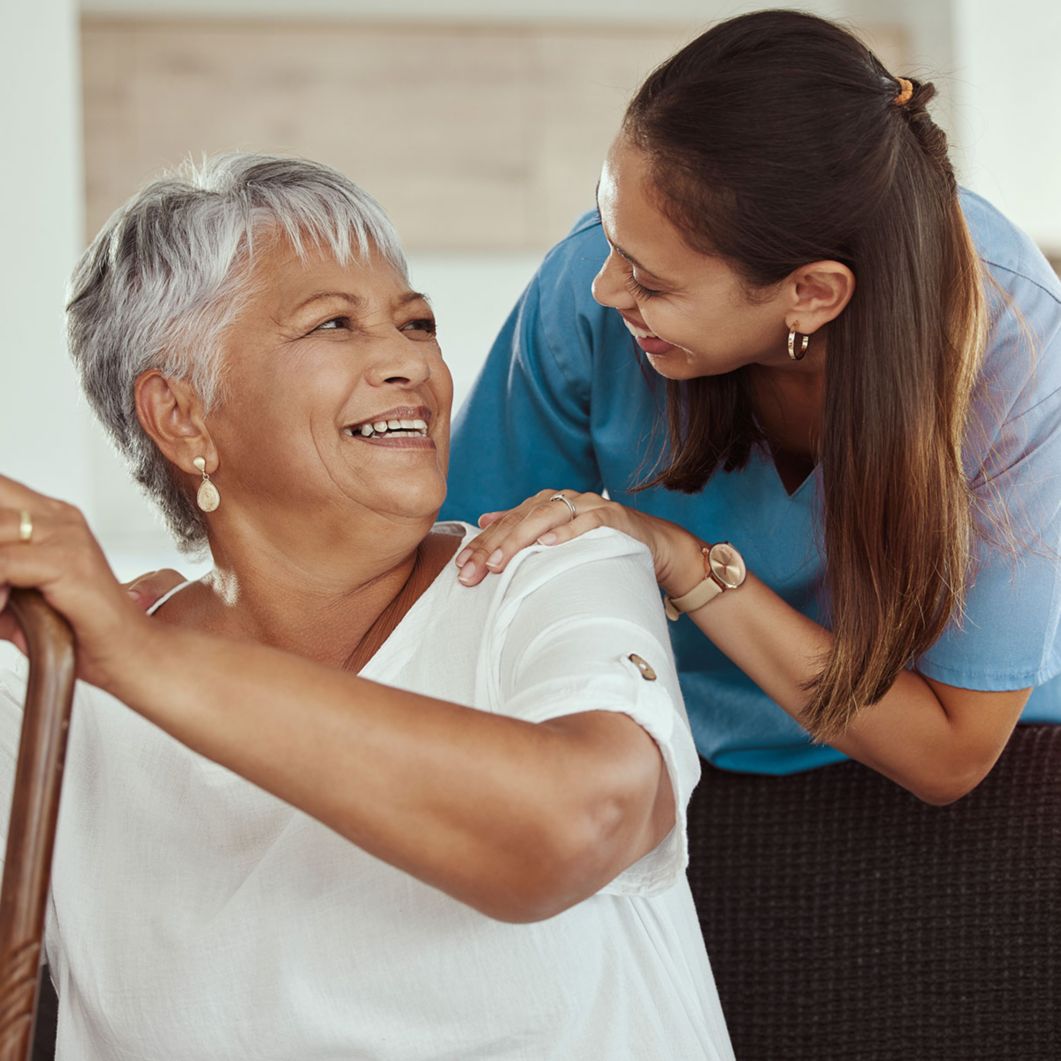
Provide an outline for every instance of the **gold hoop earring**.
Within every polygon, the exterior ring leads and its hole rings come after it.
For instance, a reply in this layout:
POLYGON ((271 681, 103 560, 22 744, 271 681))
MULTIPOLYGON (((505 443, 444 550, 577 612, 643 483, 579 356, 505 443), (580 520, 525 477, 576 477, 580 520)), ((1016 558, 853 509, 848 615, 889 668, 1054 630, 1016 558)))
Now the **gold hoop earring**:
POLYGON ((797 331, 798 327, 798 321, 795 321, 788 333, 787 346, 788 355, 792 360, 797 361, 801 360, 806 355, 809 345, 810 334, 802 334, 797 331), (798 352, 796 346, 797 336, 800 340, 798 352))
POLYGON ((196 501, 199 508, 204 512, 213 512, 219 507, 221 499, 217 488, 210 479, 205 469, 206 462, 204 457, 196 457, 193 461, 194 466, 202 475, 202 480, 197 493, 196 501))

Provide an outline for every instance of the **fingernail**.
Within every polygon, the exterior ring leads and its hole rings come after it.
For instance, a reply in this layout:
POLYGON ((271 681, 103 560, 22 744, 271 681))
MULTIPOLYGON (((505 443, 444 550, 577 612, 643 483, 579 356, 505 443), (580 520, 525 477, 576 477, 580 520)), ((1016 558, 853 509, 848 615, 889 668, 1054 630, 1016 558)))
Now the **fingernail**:
POLYGON ((455 559, 455 563, 458 568, 462 568, 467 561, 471 557, 472 551, 471 547, 467 547, 460 552, 455 559))
POLYGON ((499 548, 494 551, 489 557, 486 562, 486 566, 492 568, 497 567, 502 562, 503 556, 503 551, 499 548))
POLYGON ((458 581, 465 585, 469 585, 476 573, 476 567, 474 563, 470 563, 462 566, 458 576, 458 581))
POLYGON ((136 589, 127 590, 128 595, 135 603, 139 605, 143 603, 144 599, 143 595, 136 589))
POLYGON ((553 532, 547 532, 537 539, 538 543, 544 546, 548 546, 554 544, 557 540, 557 535, 553 532))

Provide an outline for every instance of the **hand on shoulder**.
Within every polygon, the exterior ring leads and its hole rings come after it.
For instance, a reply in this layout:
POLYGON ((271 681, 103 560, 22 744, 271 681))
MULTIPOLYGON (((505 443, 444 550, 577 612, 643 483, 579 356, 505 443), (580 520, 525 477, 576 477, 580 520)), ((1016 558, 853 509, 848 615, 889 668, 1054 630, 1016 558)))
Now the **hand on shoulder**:
POLYGON ((535 543, 547 546, 563 544, 601 527, 609 527, 641 542, 649 549, 657 580, 669 592, 685 592, 702 571, 701 544, 692 534, 672 522, 640 512, 591 492, 544 489, 511 510, 484 513, 478 521, 483 530, 455 557, 461 583, 470 587, 480 584, 488 574, 502 572, 515 554, 535 543))

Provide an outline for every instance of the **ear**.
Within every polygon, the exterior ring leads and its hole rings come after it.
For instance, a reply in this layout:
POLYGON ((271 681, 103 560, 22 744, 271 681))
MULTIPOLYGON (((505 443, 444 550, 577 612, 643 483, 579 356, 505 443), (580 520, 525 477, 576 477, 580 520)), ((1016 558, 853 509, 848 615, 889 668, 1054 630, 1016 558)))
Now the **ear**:
POLYGON ((168 377, 156 370, 150 370, 138 377, 135 384, 136 411, 142 428, 155 443, 165 458, 182 471, 198 477, 199 473, 193 462, 196 457, 206 458, 206 472, 212 474, 218 466, 218 455, 204 417, 202 400, 187 381, 168 377))
POLYGON ((804 334, 812 334, 836 318, 848 304, 854 292, 856 283, 855 276, 849 267, 837 261, 825 260, 806 264, 796 269, 789 277, 791 297, 785 324, 790 328, 804 334))

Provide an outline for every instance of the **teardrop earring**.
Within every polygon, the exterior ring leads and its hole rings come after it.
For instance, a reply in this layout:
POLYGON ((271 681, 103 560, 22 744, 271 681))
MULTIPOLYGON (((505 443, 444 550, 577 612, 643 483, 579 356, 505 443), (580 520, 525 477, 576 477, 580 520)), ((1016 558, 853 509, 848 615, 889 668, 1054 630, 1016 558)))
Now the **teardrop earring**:
POLYGON ((205 469, 206 465, 205 457, 196 457, 193 461, 194 466, 202 475, 202 481, 199 487, 196 500, 199 508, 204 512, 213 512, 219 507, 221 499, 217 488, 210 479, 205 469))

